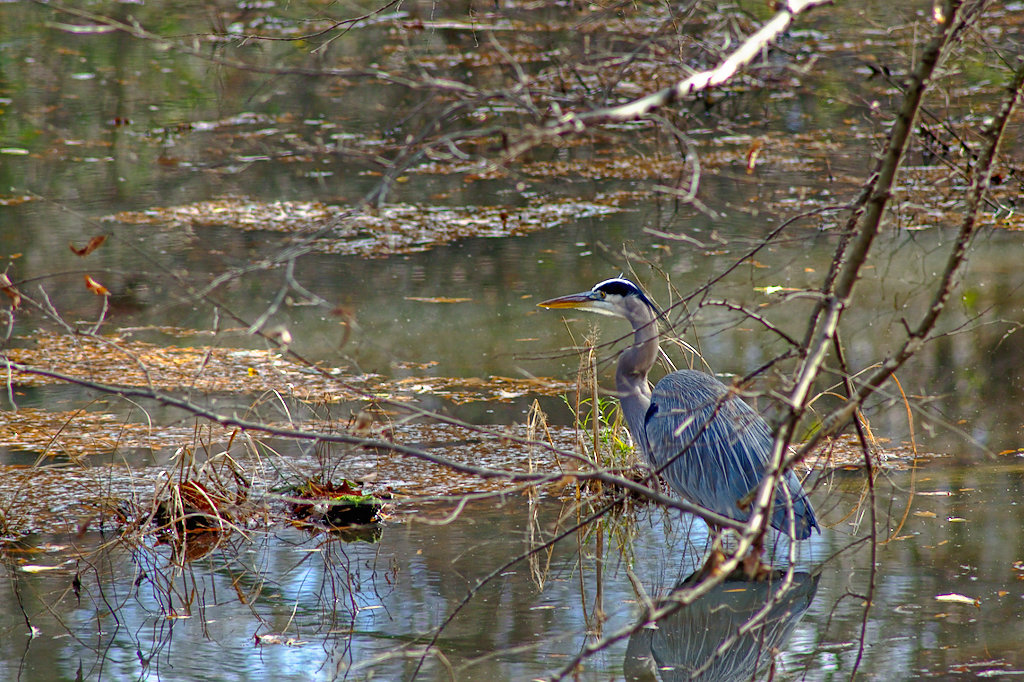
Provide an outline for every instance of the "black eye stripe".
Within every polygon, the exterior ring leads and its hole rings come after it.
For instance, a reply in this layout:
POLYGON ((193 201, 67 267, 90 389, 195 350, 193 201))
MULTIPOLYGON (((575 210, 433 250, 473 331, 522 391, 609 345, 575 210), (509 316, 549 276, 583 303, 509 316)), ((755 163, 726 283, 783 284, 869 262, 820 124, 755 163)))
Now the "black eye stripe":
POLYGON ((601 295, 602 298, 612 294, 624 297, 635 296, 641 300, 657 314, 661 314, 656 305, 631 281, 621 278, 613 278, 597 284, 593 287, 592 291, 601 295))
POLYGON ((619 279, 614 279, 603 282, 596 286, 594 290, 608 294, 613 294, 625 297, 632 294, 641 294, 635 285, 627 281, 619 279))

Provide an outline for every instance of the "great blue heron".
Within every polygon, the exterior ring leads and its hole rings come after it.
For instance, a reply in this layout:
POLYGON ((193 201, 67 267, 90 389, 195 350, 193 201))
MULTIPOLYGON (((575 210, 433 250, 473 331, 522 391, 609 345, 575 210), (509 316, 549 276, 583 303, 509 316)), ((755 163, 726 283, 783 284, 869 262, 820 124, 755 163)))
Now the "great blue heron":
MULTIPOLYGON (((623 318, 634 328, 634 344, 621 353, 616 370, 616 390, 631 435, 652 469, 659 472, 684 499, 733 520, 745 522, 749 519, 751 494, 765 476, 773 444, 772 434, 762 417, 715 377, 699 371, 683 370, 669 373, 651 390, 647 377, 659 354, 658 309, 632 281, 616 277, 597 284, 589 291, 551 299, 538 304, 546 308, 573 308, 623 318)), ((775 528, 800 541, 809 537, 813 529, 819 529, 812 507, 796 474, 787 470, 774 492, 774 505, 769 523, 775 528)), ((756 555, 760 555, 760 541, 755 546, 756 555)))

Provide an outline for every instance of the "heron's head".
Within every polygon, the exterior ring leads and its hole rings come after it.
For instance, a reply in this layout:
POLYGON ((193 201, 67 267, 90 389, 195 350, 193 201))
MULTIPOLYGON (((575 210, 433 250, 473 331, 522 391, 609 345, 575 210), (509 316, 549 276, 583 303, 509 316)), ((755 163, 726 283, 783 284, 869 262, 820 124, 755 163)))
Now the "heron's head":
POLYGON ((643 292, 631 281, 621 278, 612 278, 599 283, 588 291, 555 298, 540 302, 538 306, 552 309, 571 308, 632 320, 637 317, 637 309, 649 309, 652 314, 657 315, 657 308, 643 292))

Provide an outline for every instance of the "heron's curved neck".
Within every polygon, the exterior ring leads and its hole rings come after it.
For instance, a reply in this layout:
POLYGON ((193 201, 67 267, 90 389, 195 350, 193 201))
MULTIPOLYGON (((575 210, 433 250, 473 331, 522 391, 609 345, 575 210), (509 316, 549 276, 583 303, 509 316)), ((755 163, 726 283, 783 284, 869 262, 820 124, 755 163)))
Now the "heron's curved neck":
POLYGON ((616 386, 624 412, 630 422, 636 419, 642 420, 650 404, 651 391, 647 376, 657 359, 659 348, 659 336, 654 312, 642 301, 631 301, 632 305, 628 318, 634 329, 634 344, 620 355, 616 372, 616 386))

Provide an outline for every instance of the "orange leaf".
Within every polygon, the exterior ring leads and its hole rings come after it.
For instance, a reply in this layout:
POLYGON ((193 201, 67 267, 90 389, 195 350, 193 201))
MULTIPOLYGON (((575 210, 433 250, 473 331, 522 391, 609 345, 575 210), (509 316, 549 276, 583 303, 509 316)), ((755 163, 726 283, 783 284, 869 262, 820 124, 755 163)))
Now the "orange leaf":
POLYGON ((746 170, 747 174, 752 174, 755 168, 758 156, 763 145, 763 140, 757 139, 752 142, 746 154, 746 170))
POLYGON ((87 289, 98 295, 105 296, 109 295, 109 291, 102 285, 88 275, 84 276, 87 289))
POLYGON ((12 309, 17 309, 21 303, 21 296, 9 278, 6 273, 0 273, 0 288, 11 300, 12 309))
POLYGON ((75 247, 73 243, 69 243, 69 248, 77 255, 83 257, 88 255, 91 253, 104 243, 107 238, 107 235, 99 235, 91 238, 85 247, 80 249, 75 247))

